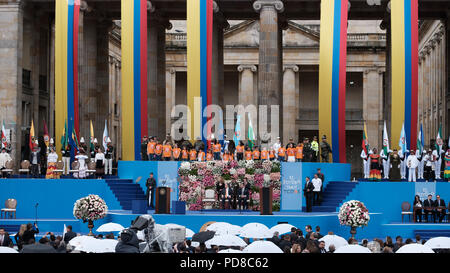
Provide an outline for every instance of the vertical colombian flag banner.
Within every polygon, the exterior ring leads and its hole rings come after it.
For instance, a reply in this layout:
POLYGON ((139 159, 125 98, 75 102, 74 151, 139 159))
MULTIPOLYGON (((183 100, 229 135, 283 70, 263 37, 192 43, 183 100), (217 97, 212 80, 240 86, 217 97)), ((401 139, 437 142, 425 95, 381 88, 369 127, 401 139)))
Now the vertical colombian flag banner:
POLYGON ((126 161, 141 160, 140 150, 141 138, 148 134, 147 99, 147 0, 122 0, 121 5, 122 47, 122 151, 122 159, 126 161))
MULTIPOLYGON (((56 139, 60 139, 64 128, 65 121, 68 120, 68 133, 70 136, 74 130, 76 134, 79 134, 79 114, 78 91, 78 41, 79 19, 80 0, 61 0, 55 2, 55 95, 55 125, 56 139)), ((57 151, 61 151, 61 145, 57 141, 57 151)), ((71 150, 73 155, 74 149, 71 150)))
POLYGON ((400 137, 400 132, 404 121, 406 137, 406 141, 408 145, 407 150, 416 149, 418 109, 418 0, 397 0, 391 2, 391 21, 392 43, 392 93, 391 126, 391 142, 397 141, 400 137))
POLYGON ((320 53, 319 80, 319 138, 325 134, 333 149, 332 158, 334 162, 342 163, 346 162, 345 121, 345 103, 346 81, 347 34, 347 24, 348 0, 321 0, 321 10, 320 53))
POLYGON ((211 117, 211 110, 208 106, 212 104, 211 76, 212 56, 212 38, 213 16, 213 0, 187 0, 187 65, 188 69, 187 82, 187 104, 190 110, 190 117, 188 117, 188 127, 190 141, 193 141, 200 136, 204 141, 209 140, 211 133, 211 125, 209 121, 211 117), (203 118, 203 111, 207 106, 207 116, 203 118), (206 137, 202 130, 206 124, 206 133, 206 137))

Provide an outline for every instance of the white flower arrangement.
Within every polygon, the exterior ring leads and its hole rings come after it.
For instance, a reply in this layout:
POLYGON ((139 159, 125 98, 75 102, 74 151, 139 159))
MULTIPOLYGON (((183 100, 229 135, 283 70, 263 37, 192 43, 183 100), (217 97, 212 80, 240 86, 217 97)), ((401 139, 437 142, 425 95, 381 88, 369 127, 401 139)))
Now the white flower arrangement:
POLYGON ((91 220, 92 221, 104 218, 107 214, 108 208, 104 200, 97 195, 90 195, 82 198, 76 201, 74 205, 73 214, 76 219, 80 219, 84 222, 91 220))
POLYGON ((250 169, 253 168, 254 168, 254 161, 252 160, 247 160, 249 161, 245 161, 245 167, 250 169))
POLYGON ((229 171, 231 175, 235 175, 237 172, 238 171, 234 168, 231 168, 229 171))
POLYGON ((345 225, 353 227, 358 227, 367 226, 370 219, 370 215, 367 209, 363 203, 357 200, 352 200, 343 204, 340 209, 338 216, 341 225, 345 225))

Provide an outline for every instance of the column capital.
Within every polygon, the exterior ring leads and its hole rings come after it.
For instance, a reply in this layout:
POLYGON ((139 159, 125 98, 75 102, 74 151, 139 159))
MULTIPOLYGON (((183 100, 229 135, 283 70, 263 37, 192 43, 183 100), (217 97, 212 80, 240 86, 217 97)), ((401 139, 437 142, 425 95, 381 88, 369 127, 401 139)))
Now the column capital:
POLYGON ((175 74, 176 73, 176 69, 172 67, 173 68, 171 68, 168 70, 170 74, 175 74))
POLYGON ((286 64, 285 66, 284 64, 283 71, 290 70, 291 70, 296 73, 299 72, 299 67, 297 65, 293 64, 286 64))
POLYGON ((147 8, 148 12, 152 13, 155 12, 156 8, 155 7, 151 2, 152 1, 147 1, 147 8))
POLYGON ((80 11, 86 12, 88 13, 92 11, 92 7, 88 5, 86 1, 81 1, 80 4, 80 11))
POLYGON ((257 72, 257 67, 254 65, 239 65, 237 69, 238 69, 239 72, 243 72, 245 70, 251 70, 253 72, 257 72))
POLYGON ((284 10, 284 5, 282 1, 278 0, 258 0, 253 3, 253 7, 256 12, 260 12, 264 7, 270 7, 276 10, 277 12, 282 13, 284 10))

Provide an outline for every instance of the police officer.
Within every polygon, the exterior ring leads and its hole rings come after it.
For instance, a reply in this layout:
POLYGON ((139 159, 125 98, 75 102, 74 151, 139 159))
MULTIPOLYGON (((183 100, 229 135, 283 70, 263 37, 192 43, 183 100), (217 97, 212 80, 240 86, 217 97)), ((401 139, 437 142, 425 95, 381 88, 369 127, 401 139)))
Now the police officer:
POLYGON ((318 157, 319 145, 317 141, 317 136, 314 136, 313 141, 311 143, 312 154, 311 158, 311 162, 317 162, 318 157))
POLYGON ((326 135, 323 135, 321 145, 320 143, 321 157, 322 162, 329 162, 329 153, 333 153, 332 152, 331 148, 327 141, 326 135))

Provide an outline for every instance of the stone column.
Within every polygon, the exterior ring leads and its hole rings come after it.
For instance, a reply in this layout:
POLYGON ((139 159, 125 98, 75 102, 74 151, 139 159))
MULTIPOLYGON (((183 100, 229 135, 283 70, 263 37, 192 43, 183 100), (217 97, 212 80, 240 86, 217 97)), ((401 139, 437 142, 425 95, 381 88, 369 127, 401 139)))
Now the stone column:
POLYGON ((55 106, 55 21, 53 18, 51 22, 50 43, 50 57, 49 55, 50 62, 49 67, 50 65, 49 73, 48 78, 49 76, 49 97, 50 95, 49 102, 49 119, 48 126, 50 137, 53 137, 56 142, 55 133, 55 112, 54 114, 55 106))
POLYGON ((152 9, 149 14, 148 27, 148 49, 147 53, 148 75, 148 119, 148 135, 157 136, 159 140, 164 140, 166 133, 166 76, 165 41, 165 29, 171 27, 170 23, 163 17, 163 14, 152 9))
MULTIPOLYGON (((257 71, 257 67, 254 65, 241 65, 237 67, 240 73, 239 78, 239 105, 246 107, 250 105, 257 105, 257 100, 255 94, 257 90, 255 84, 255 79, 254 75, 257 71)), ((240 128, 246 128, 242 133, 246 140, 247 139, 248 125, 248 116, 246 116, 245 119, 241 117, 241 121, 245 120, 245 127, 242 123, 240 128)), ((252 117, 252 124, 256 124, 255 117, 252 117)))
POLYGON ((169 132, 171 131, 171 112, 173 108, 176 104, 175 97, 176 99, 176 72, 175 68, 171 68, 166 70, 166 123, 166 131, 169 132))
MULTIPOLYGON (((382 76, 382 72, 377 69, 366 69, 363 73, 363 119, 366 121, 368 138, 370 141, 371 147, 376 147, 379 151, 382 146, 380 142, 382 134, 382 130, 380 124, 382 121, 382 111, 383 107, 382 100, 382 82, 379 78, 382 76)), ((392 146, 396 146, 393 143, 392 146)))
MULTIPOLYGON (((281 76, 282 70, 282 45, 280 42, 281 38, 281 28, 278 13, 283 12, 284 8, 283 2, 278 0, 259 0, 254 2, 253 7, 260 14, 259 27, 260 25, 259 46, 259 63, 258 86, 258 105, 268 106, 268 119, 270 119, 270 106, 275 105, 280 106, 280 115, 278 121, 271 122, 281 122, 282 104, 281 76)), ((273 131, 264 124, 268 121, 259 120, 258 128, 267 128, 267 131, 273 131)), ((279 136, 282 131, 282 124, 279 125, 280 132, 271 132, 272 137, 279 136)), ((261 137, 258 131, 257 138, 260 139, 261 137)), ((275 141, 275 138, 270 141, 275 141)))
POLYGON ((284 65, 283 84, 283 108, 282 112, 283 120, 283 140, 282 140, 284 144, 288 143, 290 138, 293 138, 296 142, 298 139, 298 132, 296 132, 297 105, 298 104, 297 97, 298 93, 298 89, 296 89, 296 79, 298 76, 299 69, 297 65, 284 65))
POLYGON ((441 98, 446 102, 445 112, 446 116, 446 124, 447 132, 446 136, 450 134, 450 11, 447 11, 447 17, 445 21, 443 21, 444 25, 443 34, 444 52, 445 58, 444 77, 445 89, 444 91, 445 97, 441 98))
POLYGON ((34 123, 35 132, 38 138, 40 134, 39 132, 40 124, 41 120, 39 116, 39 106, 40 102, 39 89, 40 62, 40 22, 43 22, 42 13, 41 11, 35 12, 35 17, 31 26, 29 26, 31 33, 30 32, 32 44, 30 52, 31 62, 31 84, 33 97, 32 98, 32 114, 31 116, 34 123))
POLYGON ((387 130, 390 136, 392 135, 391 128, 391 118, 392 96, 392 60, 391 53, 392 49, 391 40, 391 25, 390 18, 385 18, 383 26, 386 30, 386 61, 385 84, 385 96, 383 102, 384 106, 384 110, 383 112, 386 123, 387 130))
POLYGON ((0 109, 2 109, 0 116, 4 120, 6 129, 11 129, 11 146, 12 150, 11 155, 15 162, 15 168, 18 168, 21 157, 22 114, 22 62, 23 40, 23 1, 16 0, 16 1, 0 2, 0 109))

